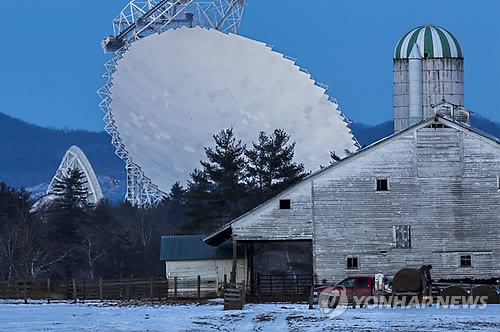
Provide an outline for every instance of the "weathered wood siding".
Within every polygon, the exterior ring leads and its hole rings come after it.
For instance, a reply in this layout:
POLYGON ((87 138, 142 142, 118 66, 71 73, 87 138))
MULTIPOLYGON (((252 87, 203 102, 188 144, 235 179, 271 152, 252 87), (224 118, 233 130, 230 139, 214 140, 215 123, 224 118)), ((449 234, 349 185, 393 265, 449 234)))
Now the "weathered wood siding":
POLYGON ((277 197, 270 200, 266 204, 233 223, 232 227, 233 239, 240 241, 254 241, 258 240, 263 241, 288 240, 312 240, 311 197, 311 189, 310 184, 306 181, 294 187, 292 191, 286 191, 277 197), (291 209, 279 209, 279 203, 280 199, 291 199, 291 209))
POLYGON ((464 130, 448 128, 421 128, 418 130, 394 137, 324 172, 312 181, 313 209, 313 254, 314 268, 319 280, 335 281, 350 275, 371 275, 379 272, 392 277, 402 267, 418 267, 424 264, 432 264, 432 278, 488 278, 500 276, 500 193, 497 186, 497 177, 500 173, 500 147, 492 141, 464 130), (393 226, 411 225, 411 248, 396 248, 393 242, 393 226), (389 191, 375 191, 376 178, 389 178, 389 191), (347 269, 346 259, 351 256, 359 257, 360 269, 347 269), (472 255, 472 267, 460 267, 460 255, 472 255))

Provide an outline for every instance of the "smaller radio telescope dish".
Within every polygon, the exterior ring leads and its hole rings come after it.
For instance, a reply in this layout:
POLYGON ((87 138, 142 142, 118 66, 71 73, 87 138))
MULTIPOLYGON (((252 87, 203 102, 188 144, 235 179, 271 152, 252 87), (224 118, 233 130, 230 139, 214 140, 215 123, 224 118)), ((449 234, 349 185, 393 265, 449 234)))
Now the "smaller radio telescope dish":
MULTIPOLYGON (((186 181, 193 169, 199 167, 199 161, 205 158, 204 147, 212 144, 212 135, 223 129, 233 127, 237 136, 248 146, 257 139, 259 131, 272 132, 276 127, 286 130, 296 142, 295 158, 309 170, 316 170, 330 162, 330 151, 334 151, 340 158, 360 148, 348 126, 348 121, 341 112, 335 100, 325 94, 326 87, 312 80, 310 74, 296 65, 294 60, 274 51, 268 45, 231 33, 224 33, 214 29, 180 27, 152 35, 134 42, 114 60, 115 64, 109 74, 110 81, 106 89, 110 94, 107 118, 118 154, 127 162, 127 171, 142 172, 144 176, 162 192, 167 192, 176 181, 186 181), (137 169, 128 167, 137 164, 137 169)), ((129 182, 127 197, 133 204, 142 205, 145 198, 144 187, 136 186, 129 180, 135 178, 128 173, 129 182)))
POLYGON ((97 204, 103 197, 101 189, 96 176, 90 163, 81 149, 76 146, 71 146, 67 151, 64 156, 59 167, 48 188, 46 197, 50 197, 54 195, 55 190, 54 186, 64 178, 68 176, 70 171, 75 168, 79 170, 83 173, 85 181, 84 186, 88 193, 87 200, 89 204, 97 204))

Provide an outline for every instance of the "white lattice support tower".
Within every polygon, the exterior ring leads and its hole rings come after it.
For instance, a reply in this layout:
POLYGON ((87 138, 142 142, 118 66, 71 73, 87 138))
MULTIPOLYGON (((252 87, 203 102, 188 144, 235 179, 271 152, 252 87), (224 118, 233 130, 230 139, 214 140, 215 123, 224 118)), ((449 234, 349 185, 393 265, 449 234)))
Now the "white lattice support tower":
POLYGON ((127 191, 125 199, 135 206, 148 207, 156 205, 167 195, 164 192, 160 191, 157 186, 151 183, 150 179, 145 176, 140 167, 131 160, 125 147, 120 138, 119 133, 116 127, 113 123, 113 117, 110 106, 111 98, 109 88, 112 84, 112 75, 116 70, 116 62, 128 48, 128 44, 116 52, 116 57, 112 59, 105 64, 106 72, 103 77, 107 83, 98 91, 98 95, 102 98, 99 105, 101 109, 105 114, 104 119, 105 123, 105 130, 111 137, 111 142, 116 149, 114 153, 126 163, 127 181, 127 191))

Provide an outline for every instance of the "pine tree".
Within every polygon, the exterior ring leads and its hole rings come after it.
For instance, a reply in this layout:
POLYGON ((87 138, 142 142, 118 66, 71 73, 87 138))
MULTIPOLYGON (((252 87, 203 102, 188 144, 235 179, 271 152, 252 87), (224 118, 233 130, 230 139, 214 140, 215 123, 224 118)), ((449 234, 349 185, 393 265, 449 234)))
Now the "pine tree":
POLYGON ((58 223, 57 229, 59 238, 66 240, 71 243, 77 239, 79 223, 85 215, 85 210, 88 206, 88 200, 87 202, 88 193, 84 186, 86 182, 83 172, 76 168, 69 170, 68 175, 57 182, 54 186, 54 194, 56 198, 52 207, 52 211, 57 215, 58 223))
POLYGON ((270 140, 264 131, 259 132, 258 142, 252 142, 253 149, 244 151, 248 161, 246 168, 249 186, 254 188, 257 192, 261 194, 270 189, 271 181, 271 175, 269 167, 270 167, 268 150, 270 145, 270 140))
POLYGON ((229 197, 234 197, 234 195, 239 195, 244 187, 244 183, 245 175, 244 171, 245 161, 244 157, 245 147, 240 140, 237 141, 234 135, 233 128, 223 130, 218 134, 213 136, 215 143, 215 149, 209 148, 205 148, 205 152, 209 162, 201 161, 203 171, 206 175, 209 182, 213 185, 215 190, 224 196, 229 197))
POLYGON ((82 260, 81 246, 83 239, 82 235, 80 231, 81 224, 85 222, 86 214, 86 210, 89 205, 87 200, 88 192, 84 186, 86 182, 83 172, 76 168, 69 171, 67 176, 58 181, 54 186, 54 191, 55 199, 51 207, 50 229, 49 238, 57 243, 53 248, 53 253, 54 259, 59 259, 61 268, 58 272, 61 277, 69 278, 73 276, 76 272, 75 268, 82 260))
POLYGON ((285 189, 289 186, 298 182, 306 175, 303 164, 298 164, 293 162, 295 146, 295 142, 289 144, 290 135, 281 129, 275 129, 270 138, 270 168, 272 181, 271 186, 277 193, 285 189))
POLYGON ((257 143, 252 144, 253 148, 245 152, 248 162, 246 167, 249 183, 257 193, 257 199, 259 203, 277 194, 291 185, 298 182, 306 175, 303 164, 298 164, 293 161, 294 156, 295 142, 289 144, 290 135, 281 129, 275 129, 271 135, 261 132, 257 143))
POLYGON ((88 205, 88 190, 83 186, 87 183, 84 174, 77 167, 69 171, 67 176, 58 181, 54 186, 54 195, 56 196, 55 207, 59 208, 68 213, 83 211, 88 205))
POLYGON ((188 210, 186 215, 191 221, 185 226, 185 231, 198 232, 205 232, 213 230, 238 216, 244 212, 241 202, 246 193, 245 178, 245 160, 244 155, 245 147, 240 140, 236 140, 233 128, 223 130, 218 134, 214 135, 215 147, 204 148, 208 161, 201 161, 202 170, 195 170, 191 175, 191 179, 188 183, 188 210))
POLYGON ((176 205, 181 205, 185 204, 186 198, 186 192, 187 190, 179 183, 181 182, 177 182, 172 185, 169 195, 168 193, 168 200, 176 205))

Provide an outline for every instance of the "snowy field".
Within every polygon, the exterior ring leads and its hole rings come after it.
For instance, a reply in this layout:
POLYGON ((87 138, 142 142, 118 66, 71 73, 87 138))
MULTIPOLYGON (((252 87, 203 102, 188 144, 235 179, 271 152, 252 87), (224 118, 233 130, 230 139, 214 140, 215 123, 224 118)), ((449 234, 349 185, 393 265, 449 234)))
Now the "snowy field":
POLYGON ((441 309, 431 308, 419 309, 415 308, 407 309, 349 309, 340 316, 332 320, 323 319, 318 309, 310 310, 303 304, 247 304, 243 311, 223 311, 220 302, 199 305, 195 304, 177 305, 139 305, 123 306, 111 303, 89 303, 81 304, 59 303, 45 304, 40 302, 26 305, 21 302, 0 301, 0 331, 68 331, 73 332, 88 331, 125 332, 188 331, 311 331, 417 331, 500 331, 500 305, 491 305, 484 309, 441 309))

